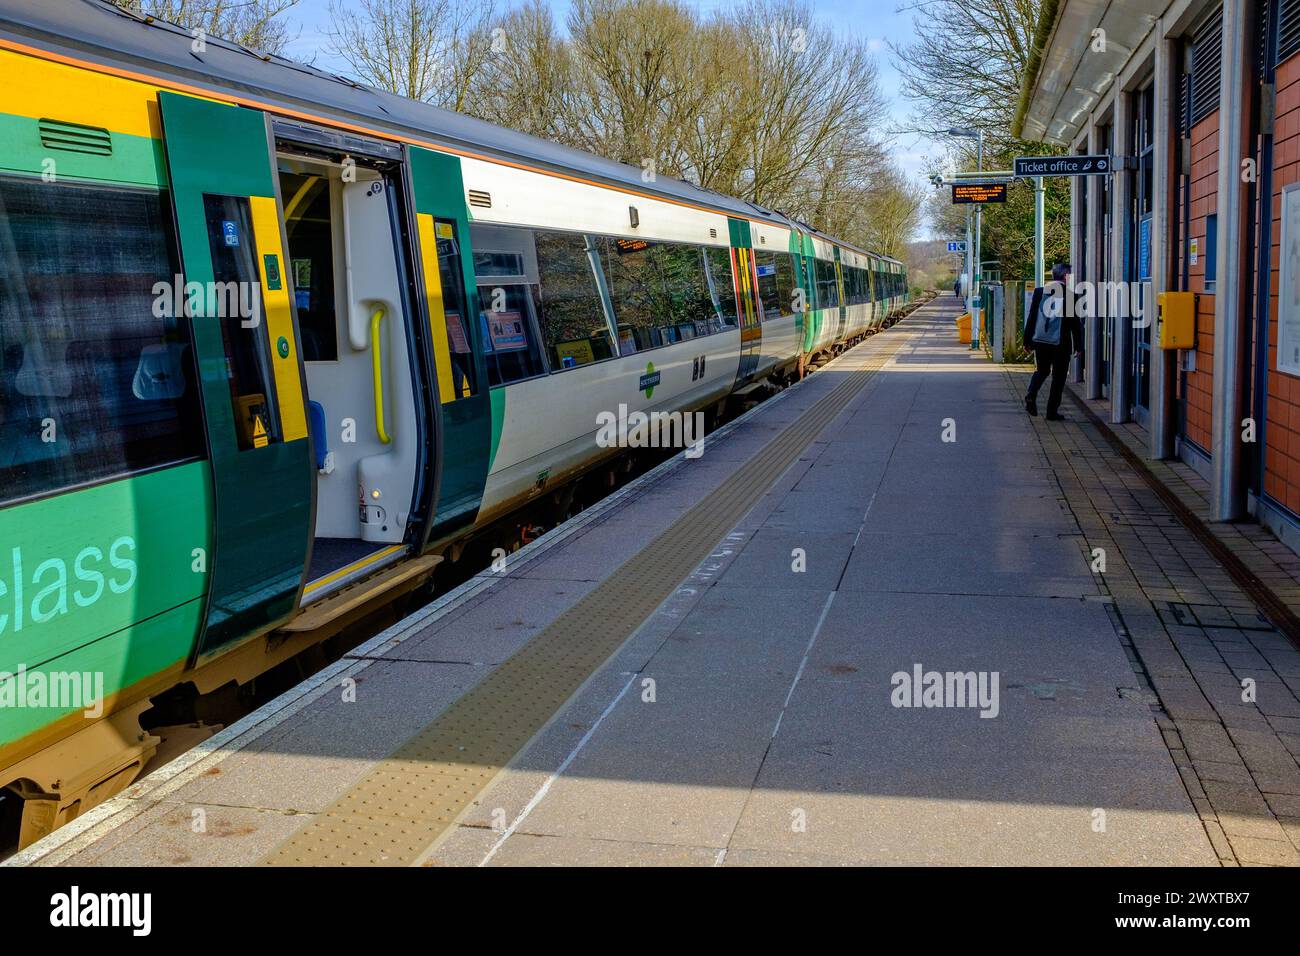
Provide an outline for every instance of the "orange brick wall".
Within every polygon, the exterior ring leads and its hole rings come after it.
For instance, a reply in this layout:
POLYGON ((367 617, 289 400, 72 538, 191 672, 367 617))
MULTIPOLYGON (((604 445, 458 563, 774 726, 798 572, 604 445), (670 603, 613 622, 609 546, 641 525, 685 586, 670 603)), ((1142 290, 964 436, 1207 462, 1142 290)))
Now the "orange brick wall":
MULTIPOLYGON (((1213 387, 1213 344, 1215 296, 1205 293, 1205 267, 1207 259, 1206 217, 1217 212, 1218 139, 1219 115, 1216 111, 1192 129, 1190 201, 1191 205, 1189 238, 1197 238, 1199 246, 1198 261, 1189 267, 1190 290, 1199 294, 1196 319, 1197 329, 1196 370, 1186 374, 1186 408, 1185 436, 1207 452, 1211 446, 1211 399, 1213 387)), ((1179 252, 1184 258, 1189 254, 1186 246, 1179 252)))
POLYGON ((1291 57, 1278 68, 1276 80, 1277 91, 1274 145, 1274 189, 1271 205, 1273 221, 1272 233, 1269 322, 1268 389, 1266 408, 1264 489, 1267 495, 1296 513, 1300 513, 1300 378, 1278 372, 1276 355, 1278 292, 1280 277, 1281 223, 1281 196, 1283 187, 1300 180, 1300 55, 1291 57))

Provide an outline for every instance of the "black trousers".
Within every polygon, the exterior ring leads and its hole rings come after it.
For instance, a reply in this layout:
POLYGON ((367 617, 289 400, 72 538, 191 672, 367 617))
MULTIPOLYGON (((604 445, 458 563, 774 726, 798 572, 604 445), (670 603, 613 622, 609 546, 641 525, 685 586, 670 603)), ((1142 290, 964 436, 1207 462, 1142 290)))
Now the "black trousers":
POLYGON ((1050 374, 1051 380, 1046 410, 1047 415, 1058 413, 1067 377, 1071 353, 1067 347, 1035 345, 1034 349, 1036 365, 1036 369, 1031 378, 1026 398, 1035 401, 1044 382, 1050 374))

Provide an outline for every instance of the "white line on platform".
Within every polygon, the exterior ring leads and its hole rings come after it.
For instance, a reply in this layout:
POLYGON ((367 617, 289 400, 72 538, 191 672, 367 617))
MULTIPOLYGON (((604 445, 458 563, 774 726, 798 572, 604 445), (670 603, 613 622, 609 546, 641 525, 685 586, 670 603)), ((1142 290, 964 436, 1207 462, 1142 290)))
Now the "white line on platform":
POLYGON ((483 866, 487 865, 507 839, 511 836, 547 794, 553 784, 564 772, 594 735, 596 731, 639 677, 641 672, 635 672, 557 768, 546 780, 530 799, 516 819, 503 833, 478 865, 483 866))
POLYGON ((777 736, 782 720, 804 671, 814 645, 825 621, 837 592, 833 590, 828 596, 795 675, 790 686, 771 734, 771 740, 777 736))

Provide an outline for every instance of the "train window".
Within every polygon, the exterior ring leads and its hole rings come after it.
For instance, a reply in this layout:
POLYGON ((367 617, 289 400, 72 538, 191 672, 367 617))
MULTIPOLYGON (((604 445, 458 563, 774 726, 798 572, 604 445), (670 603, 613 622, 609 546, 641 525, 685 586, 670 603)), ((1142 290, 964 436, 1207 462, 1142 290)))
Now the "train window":
POLYGON ((814 259, 814 274, 816 285, 816 294, 817 308, 826 309, 838 307, 839 303, 839 292, 836 280, 834 263, 826 260, 814 259))
POLYGON ((598 251, 596 238, 577 234, 536 231, 534 237, 540 292, 540 309, 539 322, 553 370, 560 370, 610 358, 616 353, 596 273, 598 251))
POLYGON ((171 239, 169 203, 159 192, 0 177, 0 500, 14 500, 201 456, 202 434, 188 328, 173 306, 183 290, 173 289, 177 266, 171 239))
POLYGON ((538 284, 534 236, 531 230, 493 226, 474 223, 471 227, 471 241, 474 248, 474 263, 480 307, 480 333, 482 337, 490 386, 496 386, 536 376, 545 373, 539 333, 540 289, 538 284))
POLYGON ((734 286, 728 298, 730 311, 729 321, 723 322, 723 285, 732 283, 729 261, 722 281, 714 281, 714 273, 705 264, 710 260, 702 247, 676 243, 656 243, 643 240, 602 237, 599 241, 603 266, 618 325, 620 354, 626 355, 714 333, 736 325, 734 286))
POLYGON ((474 359, 470 322, 466 321, 470 313, 459 243, 456 237, 456 225, 452 220, 434 219, 444 315, 452 374, 452 388, 455 400, 476 395, 479 390, 474 359))
POLYGON ((261 288, 248 199, 241 197, 204 195, 204 209, 214 281, 200 312, 219 327, 223 337, 238 447, 246 450, 282 440, 261 303, 261 288))
POLYGON ((333 217, 331 207, 331 186, 327 176, 280 172, 280 189, 286 200, 285 219, 294 296, 304 361, 338 361, 338 344, 335 293, 333 217))

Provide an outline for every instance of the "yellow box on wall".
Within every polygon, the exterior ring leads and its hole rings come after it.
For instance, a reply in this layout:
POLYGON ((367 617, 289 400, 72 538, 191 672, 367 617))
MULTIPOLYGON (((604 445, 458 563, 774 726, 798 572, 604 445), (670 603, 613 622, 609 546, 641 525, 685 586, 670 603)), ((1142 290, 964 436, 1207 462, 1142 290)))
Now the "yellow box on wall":
POLYGON ((1162 292, 1157 297, 1159 317, 1159 346, 1164 349, 1191 349, 1195 347, 1196 326, 1195 321, 1195 293, 1182 291, 1183 292, 1162 292))

